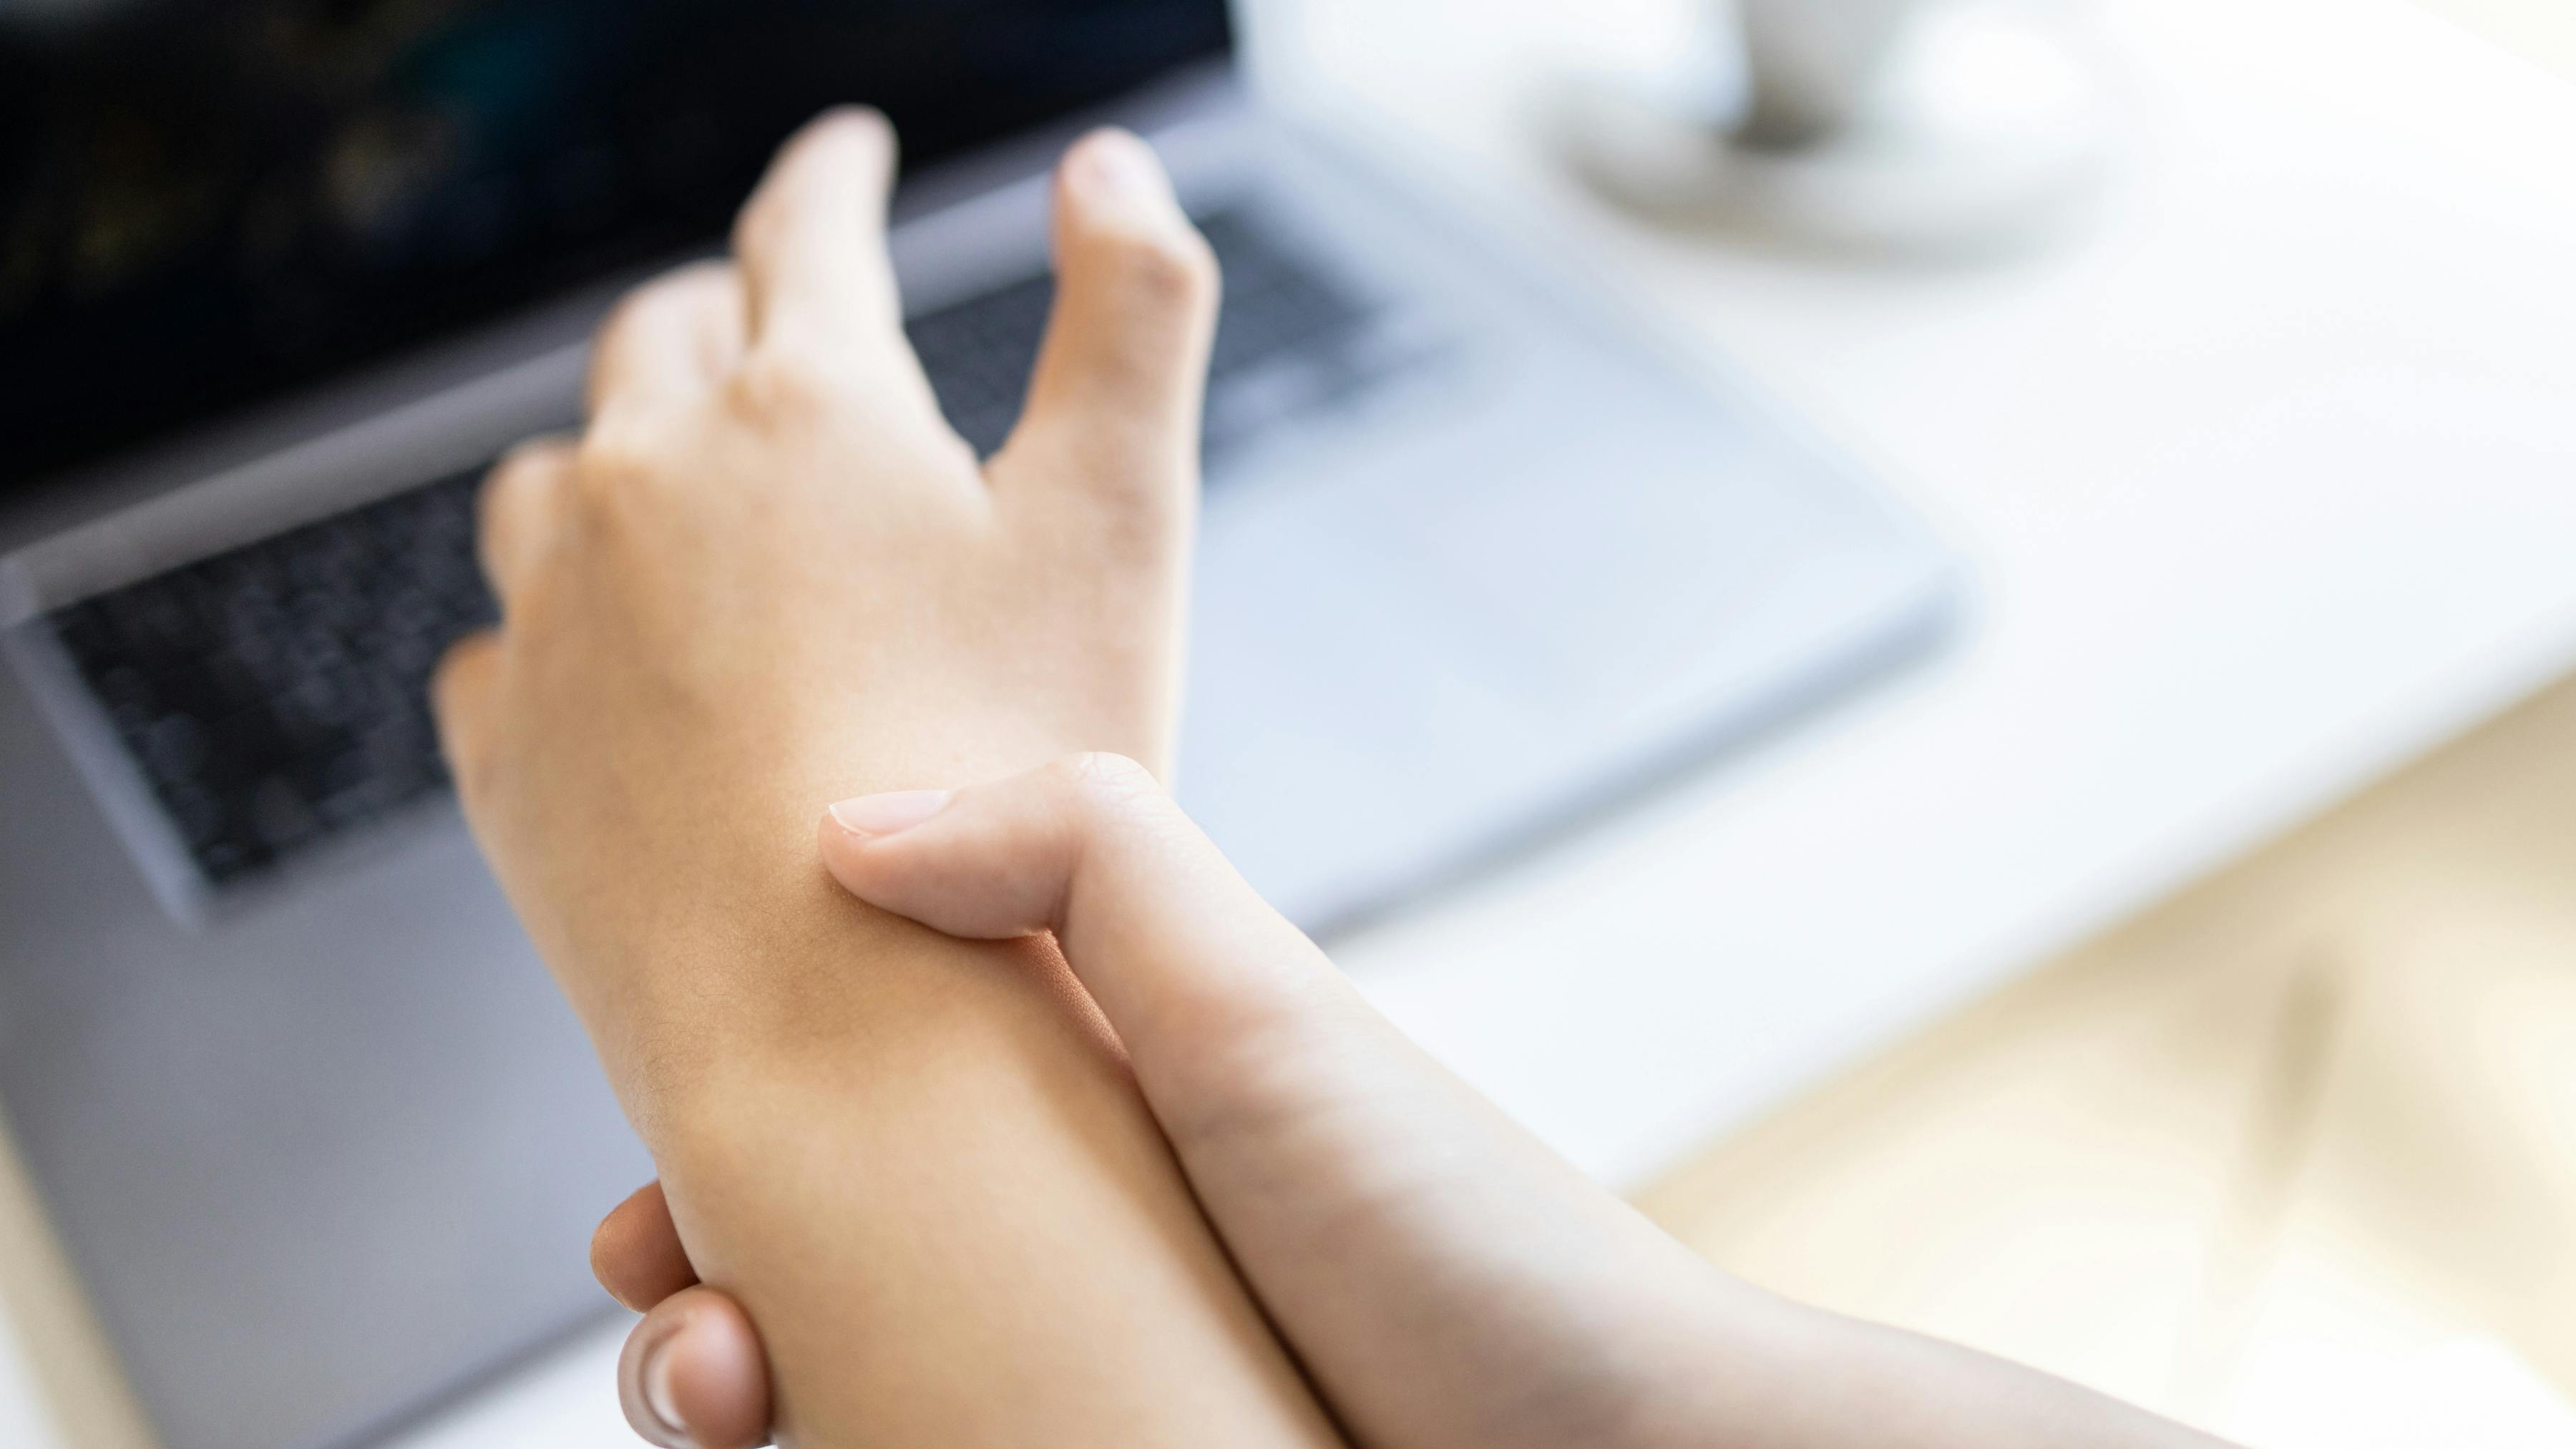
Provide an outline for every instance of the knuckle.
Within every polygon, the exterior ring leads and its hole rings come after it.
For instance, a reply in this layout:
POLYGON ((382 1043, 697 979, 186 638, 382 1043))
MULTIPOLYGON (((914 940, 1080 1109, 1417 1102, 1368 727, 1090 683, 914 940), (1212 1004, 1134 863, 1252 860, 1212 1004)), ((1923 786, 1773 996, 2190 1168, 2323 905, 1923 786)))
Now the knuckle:
POLYGON ((629 420, 608 420, 594 426, 585 436, 563 483, 572 505, 586 518, 596 520, 613 514, 638 486, 650 481, 665 464, 667 452, 640 423, 629 420))
POLYGON ((568 532, 575 539, 609 536, 599 532, 599 525, 616 515, 624 490, 617 474, 608 468, 588 467, 577 471, 568 489, 569 499, 574 511, 568 532))
POLYGON ((1150 770, 1132 758, 1112 752, 1086 752, 1059 759, 1048 768, 1055 782, 1071 797, 1084 817, 1094 820, 1121 818, 1147 806, 1162 794, 1160 785, 1150 770))
POLYGON ((727 402, 745 420, 766 428, 809 422, 829 407, 834 388, 828 372, 819 362, 796 349, 771 345, 758 349, 738 367, 727 383, 727 402))

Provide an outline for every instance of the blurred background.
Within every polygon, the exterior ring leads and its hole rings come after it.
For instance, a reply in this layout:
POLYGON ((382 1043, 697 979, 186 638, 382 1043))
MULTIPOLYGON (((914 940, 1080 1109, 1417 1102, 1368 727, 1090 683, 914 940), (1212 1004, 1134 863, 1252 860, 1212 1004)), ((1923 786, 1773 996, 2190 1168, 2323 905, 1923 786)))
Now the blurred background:
MULTIPOLYGON (((713 235, 779 134, 853 86, 906 124, 913 327, 962 432, 1006 425, 1016 384, 970 379, 979 292, 934 253, 1033 264, 1028 198, 964 207, 1027 169, 1009 144, 1236 49, 1280 126, 1507 246, 1536 313, 1582 315, 1583 371, 1517 370, 1458 294, 1396 308, 1359 271, 1258 249, 1302 228, 1226 161, 1186 87, 1154 90, 1153 127, 1236 279, 1210 429, 1212 558, 1309 609, 1268 668, 1346 666, 1371 689, 1251 725, 1279 693, 1220 657, 1193 703, 1196 805, 1399 1024, 1555 1146, 1719 1264, 1792 1296, 1989 1348, 2263 1448, 2576 1441, 2576 881, 2576 8, 2555 0, 1249 0, 1232 13, 1194 4, 511 6, 0 0, 0 617, 8 631, 0 1096, 20 1150, 0 1170, 0 1442, 46 1449, 624 1444, 610 1373, 624 1321, 580 1295, 577 1231, 647 1170, 572 1069, 517 1085, 590 1150, 530 1208, 425 1207, 423 1221, 560 1270, 508 1324, 430 1322, 386 1377, 311 1369, 335 1416, 223 1435, 170 1408, 203 1380, 286 1372, 330 1286, 307 1282, 218 1332, 137 1309, 183 1258, 292 1251, 213 1175, 202 1212, 173 1156, 294 1161, 286 1216, 347 1225, 393 1180, 353 1165, 427 1139, 473 1203, 507 1203, 537 1150, 441 1098, 380 1100, 357 1047, 279 1046, 248 1022, 308 985, 251 982, 211 943, 282 916, 287 882, 480 874, 428 824, 356 851, 361 824, 443 819, 443 785, 401 675, 295 726, 356 743, 308 768, 274 720, 202 708, 203 739, 171 746, 181 692, 239 679, 168 663, 254 566, 223 561, 366 504, 372 546, 409 561, 452 533, 489 447, 559 421, 578 336, 619 285, 713 235), (1530 518, 1617 513, 1606 478, 1683 463, 1777 482, 1776 533, 1819 561, 1721 598, 1736 513, 1664 553, 1605 537, 1602 582, 1481 578, 1537 638, 1357 653, 1276 552, 1352 541, 1270 500, 1332 459, 1483 481, 1485 459, 1439 430, 1592 388, 1637 402, 1635 451, 1531 485, 1530 518), (1599 734, 1526 798, 1460 796, 1388 753, 1448 830, 1321 872, 1294 809, 1224 782, 1519 695, 1533 735, 1461 741, 1462 756, 1599 734), (195 1080, 151 1043, 192 1021, 260 1062, 255 1091, 347 1100, 349 1153, 200 1140, 223 1113, 155 1112, 195 1080), (1603 669, 1604 714, 1534 660, 1552 648, 1694 686, 1669 696, 1603 669), (1422 446, 1345 435, 1378 388, 1426 410, 1422 446), (57 929, 44 901, 88 894, 138 936, 57 929), (170 994, 140 942, 203 948, 207 969, 170 994), (507 400, 463 417, 428 405, 490 377, 507 400), (474 94, 480 120, 381 99, 474 94), (316 423, 263 408, 328 392, 316 423)), ((431 1058, 482 1028, 448 1012, 430 944, 333 1009, 393 1021, 431 1058)), ((1509 547, 1516 489, 1415 516, 1358 553, 1437 580, 1450 536, 1509 547)), ((423 573, 399 653, 425 660, 488 606, 423 573)), ((585 1067, 553 1006, 527 1004, 525 1036, 472 1035, 476 1052, 585 1067)), ((1355 186, 1349 236, 1405 254, 1391 208, 1355 186)))

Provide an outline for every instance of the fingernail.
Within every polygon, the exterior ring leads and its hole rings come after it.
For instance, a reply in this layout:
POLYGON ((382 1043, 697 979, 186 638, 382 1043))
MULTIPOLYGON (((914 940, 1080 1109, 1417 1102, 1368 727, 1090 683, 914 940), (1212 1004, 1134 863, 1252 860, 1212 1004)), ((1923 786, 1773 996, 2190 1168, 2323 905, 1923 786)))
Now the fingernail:
POLYGON ((907 830, 933 817, 949 802, 953 792, 942 790, 916 790, 867 795, 830 805, 829 814, 846 831, 868 837, 888 836, 907 830))
POLYGON ((1083 143, 1076 163, 1077 179, 1107 194, 1135 197, 1159 197, 1168 187, 1160 166, 1149 146, 1142 139, 1124 130, 1111 129, 1096 133, 1083 143))
POLYGON ((684 1329, 673 1333, 648 1353, 641 1376, 646 1409, 676 1449, 689 1449, 695 1442, 683 1424, 674 1382, 675 1343, 684 1329))

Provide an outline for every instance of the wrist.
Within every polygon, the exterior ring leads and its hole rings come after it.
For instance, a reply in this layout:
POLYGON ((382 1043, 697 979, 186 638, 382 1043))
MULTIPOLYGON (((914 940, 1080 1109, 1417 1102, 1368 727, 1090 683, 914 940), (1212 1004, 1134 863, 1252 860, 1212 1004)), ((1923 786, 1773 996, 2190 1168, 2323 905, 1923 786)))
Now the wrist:
POLYGON ((1105 1063, 1130 1091, 1114 1039, 1051 948, 1038 941, 972 942, 950 938, 868 907, 844 894, 818 871, 810 898, 772 903, 757 930, 739 931, 652 967, 641 985, 615 992, 592 1023, 593 1035, 636 1125, 656 1154, 727 1150, 750 1135, 827 1136, 907 1113, 933 1113, 941 1094, 970 1096, 1013 1074, 1093 1075, 1105 1063))

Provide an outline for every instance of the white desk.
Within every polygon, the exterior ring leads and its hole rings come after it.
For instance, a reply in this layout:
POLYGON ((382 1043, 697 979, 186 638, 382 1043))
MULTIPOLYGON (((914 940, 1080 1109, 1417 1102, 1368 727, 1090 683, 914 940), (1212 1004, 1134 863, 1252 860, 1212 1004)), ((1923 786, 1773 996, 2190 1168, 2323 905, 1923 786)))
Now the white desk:
POLYGON ((1454 0, 1400 7, 1436 21, 1313 26, 1316 50, 1419 126, 1572 224, 1604 268, 1876 461, 1973 560, 1982 614, 1952 658, 1861 707, 1340 955, 1405 1027, 1590 1171, 1627 1183, 1794 1089, 2261 838, 2576 661, 2576 90, 2397 0, 2140 0, 2111 6, 2113 29, 2135 66, 2135 175, 2091 241, 2026 265, 1983 271, 1857 273, 1661 238, 1602 213, 1541 160, 1509 109, 1588 33, 1583 21, 1493 27, 1473 85, 1404 87, 1402 42, 1476 31, 1465 15, 1575 13, 1648 49, 1676 7, 1650 0, 1570 7, 1454 0))
MULTIPOLYGON (((1651 54, 1688 30, 1686 0, 1308 0, 1274 10, 1311 95, 1358 96, 1336 124, 1400 129, 1557 230, 1614 283, 1879 464, 1973 561, 1978 615, 1950 656, 1765 749, 1339 952, 1346 967, 1404 1027, 1585 1168, 1623 1185, 2283 826, 2576 662, 2576 90, 2399 0, 2110 0, 2112 29, 2134 66, 2134 172, 2093 236, 2030 262, 1986 270, 1847 270, 1664 237, 1601 209, 1545 162, 1524 103, 1569 61, 1651 54)), ((622 1446, 603 1334, 406 1442, 409 1449, 622 1446)), ((0 1366, 0 1443, 47 1444, 35 1409, 0 1366)))
POLYGON ((1405 1028, 1587 1169, 1627 1184, 1870 1048, 2167 890, 2576 663, 2576 89, 2401 0, 2108 0, 2109 27, 2133 68, 2133 173, 2092 239, 2024 264, 1981 270, 1854 270, 1672 239, 1605 212, 1543 158, 1519 109, 1568 63, 1668 46, 1687 7, 1664 0, 1311 0, 1299 38, 1337 76, 1571 231, 1611 279, 1877 464, 1970 558, 1979 613, 1952 656, 1850 711, 1338 955, 1405 1028), (1455 71, 1418 69, 1447 43, 1455 71))

